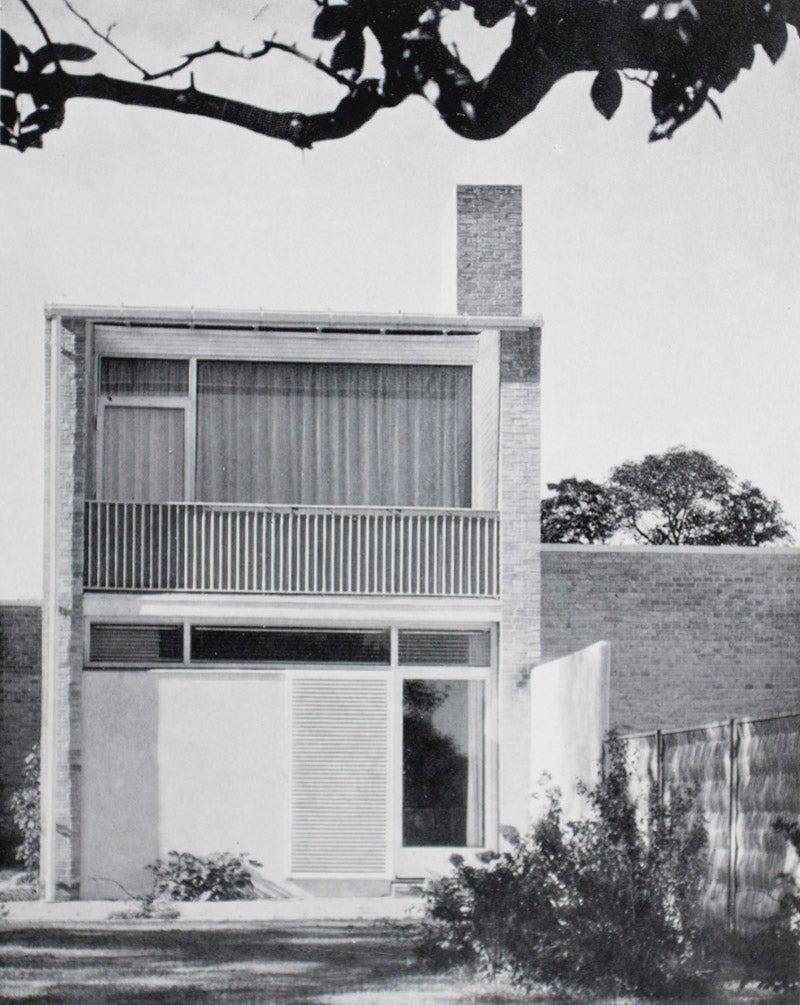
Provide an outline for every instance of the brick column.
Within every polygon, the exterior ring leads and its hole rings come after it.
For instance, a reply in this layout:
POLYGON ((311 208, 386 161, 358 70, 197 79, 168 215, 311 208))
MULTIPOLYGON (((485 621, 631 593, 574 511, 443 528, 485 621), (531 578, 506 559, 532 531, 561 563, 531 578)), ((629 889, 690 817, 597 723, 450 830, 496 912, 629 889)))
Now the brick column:
POLYGON ((83 662, 82 575, 86 445, 86 335, 84 322, 70 321, 68 326, 56 319, 51 322, 45 357, 46 389, 45 528, 44 582, 42 620, 42 841, 40 878, 44 899, 66 899, 78 896, 80 808, 79 804, 81 671, 83 662))
POLYGON ((457 187, 457 309, 459 314, 519 316, 522 310, 522 191, 520 186, 464 186, 457 187))
MULTIPOLYGON (((539 328, 524 330, 508 330, 500 333, 499 496, 501 523, 501 620, 499 636, 499 823, 526 830, 530 817, 530 675, 540 656, 539 471, 540 461, 539 328)), ((522 307, 522 192, 520 186, 459 186, 457 193, 458 227, 458 313, 477 315, 520 316, 522 307)))
POLYGON ((500 825, 509 824, 524 832, 530 821, 530 796, 535 779, 530 778, 530 731, 531 671, 540 658, 541 573, 539 552, 540 530, 540 399, 539 372, 540 329, 501 332, 500 348, 500 431, 501 613, 499 656, 499 795, 500 825))

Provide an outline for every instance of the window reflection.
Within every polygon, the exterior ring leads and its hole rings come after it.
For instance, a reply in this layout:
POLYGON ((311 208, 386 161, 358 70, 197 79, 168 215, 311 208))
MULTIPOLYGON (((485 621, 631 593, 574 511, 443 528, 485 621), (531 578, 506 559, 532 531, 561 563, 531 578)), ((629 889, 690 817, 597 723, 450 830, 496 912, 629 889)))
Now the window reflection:
POLYGON ((480 681, 455 680, 439 681, 418 679, 403 681, 403 845, 408 846, 445 846, 456 847, 479 846, 483 844, 484 754, 483 730, 484 684, 480 681))

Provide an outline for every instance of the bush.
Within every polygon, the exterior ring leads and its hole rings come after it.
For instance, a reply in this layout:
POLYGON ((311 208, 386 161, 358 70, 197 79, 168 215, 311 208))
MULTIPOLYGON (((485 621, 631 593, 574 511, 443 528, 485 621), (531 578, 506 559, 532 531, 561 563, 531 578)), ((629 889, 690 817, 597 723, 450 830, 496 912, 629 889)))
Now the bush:
MULTIPOLYGON (((735 955, 757 975, 759 987, 779 991, 795 991, 800 985, 800 890, 796 875, 781 873, 777 878, 778 883, 776 893, 777 913, 754 932, 749 932, 735 939, 735 955)), ((772 829, 783 836, 794 849, 796 861, 800 863, 800 824, 794 821, 779 818, 772 822, 772 829)))
POLYGON ((653 996, 703 992, 704 984, 700 915, 701 894, 706 872, 704 823, 693 814, 691 798, 675 792, 662 802, 651 797, 646 834, 639 831, 629 791, 624 742, 613 735, 608 740, 604 776, 596 788, 585 792, 592 810, 586 821, 563 823, 557 796, 551 796, 548 812, 525 840, 515 839, 507 853, 485 853, 477 865, 469 865, 459 856, 454 856, 454 872, 430 886, 422 951, 432 961, 442 963, 470 962, 490 971, 507 971, 521 985, 545 984, 560 990, 605 995, 629 993, 653 996))
POLYGON ((22 786, 11 796, 10 803, 14 824, 22 836, 22 840, 15 852, 17 860, 21 862, 32 881, 38 877, 40 854, 40 757, 38 743, 25 758, 22 776, 22 786))
POLYGON ((244 856, 227 853, 213 853, 207 857, 196 856, 190 853, 170 851, 166 863, 160 861, 149 867, 153 872, 153 899, 161 898, 176 901, 215 901, 245 899, 254 899, 256 895, 248 867, 261 864, 244 856))

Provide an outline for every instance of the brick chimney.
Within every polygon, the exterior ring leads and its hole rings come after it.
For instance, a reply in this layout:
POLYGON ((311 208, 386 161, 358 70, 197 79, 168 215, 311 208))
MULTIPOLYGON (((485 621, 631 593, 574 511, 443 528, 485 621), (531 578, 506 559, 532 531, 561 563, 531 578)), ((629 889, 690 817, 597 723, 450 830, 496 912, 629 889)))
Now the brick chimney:
POLYGON ((459 314, 478 315, 519 316, 522 312, 522 186, 494 186, 460 185, 457 189, 457 309, 459 314))

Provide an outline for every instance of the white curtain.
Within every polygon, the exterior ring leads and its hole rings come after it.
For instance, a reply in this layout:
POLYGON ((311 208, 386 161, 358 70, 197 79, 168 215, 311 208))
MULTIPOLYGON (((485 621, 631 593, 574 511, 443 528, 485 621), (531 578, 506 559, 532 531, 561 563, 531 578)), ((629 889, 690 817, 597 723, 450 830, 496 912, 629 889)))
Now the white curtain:
POLYGON ((184 476, 184 409, 176 409, 127 406, 114 406, 103 409, 103 476, 102 497, 109 500, 142 501, 160 502, 181 500, 185 497, 184 476))
POLYGON ((428 506, 463 507, 470 506, 471 394, 469 367, 358 364, 331 364, 200 361, 198 369, 197 499, 209 501, 327 505, 428 506))
POLYGON ((472 847, 483 845, 484 787, 484 704, 483 697, 484 685, 482 681, 469 681, 467 685, 467 758, 468 762, 467 785, 466 845, 472 847))

